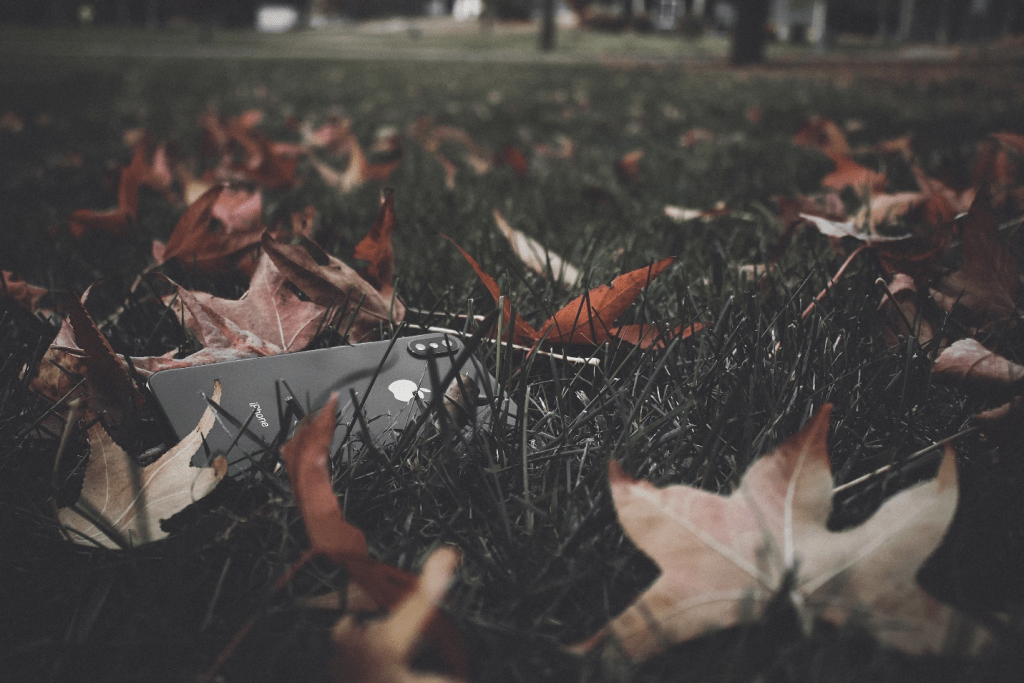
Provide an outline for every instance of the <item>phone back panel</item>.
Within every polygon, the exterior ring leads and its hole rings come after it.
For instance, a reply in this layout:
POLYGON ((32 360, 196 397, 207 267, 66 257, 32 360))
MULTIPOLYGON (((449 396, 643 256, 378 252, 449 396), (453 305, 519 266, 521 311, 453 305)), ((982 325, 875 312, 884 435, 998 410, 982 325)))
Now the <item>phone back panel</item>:
MULTIPOLYGON (((446 389, 433 385, 429 363, 436 363, 436 377, 442 382, 463 350, 462 342, 450 336, 433 334, 383 341, 167 370, 152 374, 148 384, 178 440, 196 427, 214 391, 214 380, 220 380, 222 391, 216 422, 206 440, 211 456, 226 454, 231 476, 250 468, 277 436, 283 425, 289 435, 302 414, 314 412, 327 402, 332 392, 339 392, 339 417, 331 452, 337 450, 347 435, 346 448, 352 449, 369 440, 379 448, 396 442, 406 427, 421 414, 435 393, 446 389), (363 421, 356 419, 356 407, 360 405, 363 421), (430 347, 451 344, 435 353, 430 347)), ((477 423, 488 425, 515 415, 515 406, 510 401, 497 399, 498 386, 476 358, 470 355, 459 371, 473 378, 480 396, 473 407, 477 423)), ((201 448, 192 462, 200 466, 208 464, 207 452, 201 448)))

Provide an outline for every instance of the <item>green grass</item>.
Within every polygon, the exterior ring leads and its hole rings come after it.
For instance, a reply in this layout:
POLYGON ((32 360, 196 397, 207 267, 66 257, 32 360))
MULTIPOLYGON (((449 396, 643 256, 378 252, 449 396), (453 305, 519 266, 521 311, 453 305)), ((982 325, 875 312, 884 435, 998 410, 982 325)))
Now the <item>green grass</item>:
MULTIPOLYGON (((450 234, 510 291, 521 315, 538 324, 573 296, 528 273, 493 228, 492 209, 584 269, 591 286, 670 254, 679 261, 655 281, 625 320, 706 321, 708 330, 659 352, 601 349, 599 368, 508 352, 499 379, 525 410, 526 427, 451 444, 427 430, 407 452, 359 457, 336 471, 336 487, 350 520, 364 530, 377 557, 412 571, 435 543, 452 542, 466 554, 448 609, 468 640, 475 681, 674 680, 990 680, 1017 665, 1006 655, 989 664, 957 659, 910 658, 880 648, 856 629, 821 629, 804 638, 782 605, 757 624, 696 640, 635 669, 609 672, 561 653, 556 645, 589 635, 638 594, 658 570, 623 538, 606 491, 606 463, 613 456, 631 473, 658 483, 683 482, 727 492, 753 459, 795 432, 816 405, 836 403, 830 443, 837 478, 847 480, 903 457, 961 429, 981 403, 952 387, 932 383, 928 352, 911 344, 890 353, 880 341, 878 266, 870 255, 862 257, 808 318, 800 314, 843 260, 822 237, 804 232, 787 251, 779 274, 763 292, 739 280, 733 265, 763 261, 777 234, 772 196, 814 191, 830 162, 788 140, 811 113, 863 124, 850 138, 854 146, 913 132, 920 158, 930 172, 967 167, 975 143, 992 131, 1019 128, 1024 103, 1019 68, 919 70, 735 73, 717 68, 641 65, 617 67, 379 61, 67 58, 28 56, 7 58, 0 70, 3 106, 26 119, 22 132, 0 131, 0 265, 57 292, 80 292, 98 278, 89 307, 103 321, 128 298, 130 306, 104 329, 118 353, 159 354, 186 340, 143 289, 128 297, 129 285, 148 263, 151 238, 166 238, 178 214, 156 196, 144 196, 139 229, 127 238, 72 239, 64 222, 71 209, 113 205, 110 172, 129 157, 121 132, 140 125, 195 157, 199 136, 195 117, 212 106, 226 116, 261 107, 271 138, 294 139, 286 120, 348 115, 365 144, 381 124, 404 128, 422 115, 463 128, 484 145, 551 143, 562 133, 578 143, 576 156, 519 179, 509 168, 478 177, 461 167, 455 192, 446 191, 440 166, 410 140, 392 181, 400 225, 395 241, 398 293, 409 306, 444 312, 423 322, 457 324, 449 315, 494 308, 469 267, 438 233, 450 234), (722 200, 743 214, 677 225, 661 213, 665 203, 707 209, 722 200), (640 180, 624 186, 614 175, 613 162, 632 149, 645 149, 640 180), (713 130, 718 140, 683 149, 677 140, 693 126, 713 130), (591 187, 602 188, 611 201, 595 204, 591 187), (80 167, 61 163, 71 151, 83 158, 80 167), (754 105, 763 113, 756 125, 744 115, 754 105)), ((301 608, 300 598, 346 585, 342 571, 317 561, 273 598, 269 587, 306 547, 301 522, 283 482, 230 483, 176 520, 172 539, 125 553, 63 544, 48 516, 49 480, 58 434, 19 439, 22 425, 46 411, 45 402, 26 393, 21 368, 36 361, 57 330, 0 301, 0 530, 6 540, 2 619, 20 634, 4 644, 0 665, 18 680, 190 680, 213 660, 247 617, 258 614, 255 628, 223 670, 227 681, 324 680, 331 614, 301 608)), ((934 594, 969 611, 1022 614, 1024 458, 969 437, 960 442, 964 500, 947 542, 922 575, 934 594)), ((264 197, 267 224, 313 204, 320 214, 320 240, 344 257, 374 220, 378 186, 339 196, 303 169, 304 184, 264 197)), ((852 491, 838 499, 832 519, 837 528, 865 519, 892 491, 931 472, 925 464, 852 491)), ((177 271, 184 284, 235 297, 245 282, 210 280, 177 271)), ((914 189, 908 169, 893 167, 893 190, 914 189)), ((1024 343, 1019 330, 1008 330, 1004 346, 1021 357, 1024 343)), ((494 346, 483 345, 480 354, 493 368, 494 346)))

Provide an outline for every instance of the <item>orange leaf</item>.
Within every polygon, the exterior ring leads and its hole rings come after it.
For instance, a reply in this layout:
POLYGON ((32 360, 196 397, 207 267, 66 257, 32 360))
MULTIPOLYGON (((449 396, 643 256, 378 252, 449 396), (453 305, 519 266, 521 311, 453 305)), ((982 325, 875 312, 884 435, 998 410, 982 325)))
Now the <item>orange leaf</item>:
POLYGON ((674 257, 668 257, 648 267, 644 267, 618 276, 610 285, 602 285, 575 299, 560 310, 537 331, 550 342, 597 345, 608 339, 610 330, 615 321, 636 299, 647 284, 674 262, 674 257))
POLYGON ((799 128, 792 141, 797 145, 814 147, 821 150, 831 157, 832 155, 843 156, 848 155, 851 151, 845 135, 839 127, 831 120, 820 116, 813 116, 799 128))
POLYGON ((686 339, 703 328, 703 323, 695 322, 685 327, 678 325, 673 329, 669 330, 659 325, 645 323, 633 324, 610 329, 608 335, 643 349, 664 349, 667 341, 677 338, 686 339))
POLYGON ((8 296, 34 313, 38 310, 38 301, 48 293, 47 289, 31 285, 14 275, 11 271, 3 270, 0 280, 0 296, 8 296))
POLYGON ((640 162, 644 155, 644 150, 635 150, 626 154, 616 162, 614 169, 620 180, 625 183, 634 181, 640 176, 640 162))
MULTIPOLYGON (((472 267, 491 295, 497 305, 501 299, 501 293, 497 282, 464 250, 451 238, 441 233, 441 236, 451 242, 472 267)), ((521 317, 517 315, 514 322, 513 341, 520 344, 531 344, 537 341, 542 336, 521 317)), ((508 297, 504 297, 503 319, 506 325, 512 316, 511 309, 511 303, 508 297)))
POLYGON ((228 258, 254 247, 260 240, 263 229, 260 221, 262 210, 261 196, 259 192, 251 194, 218 185, 207 191, 189 206, 178 221, 164 249, 162 256, 163 260, 177 259, 186 266, 193 265, 204 271, 213 271, 224 268, 228 258), (219 231, 212 231, 214 217, 221 223, 219 231))
POLYGON ((501 152, 500 159, 502 163, 512 168, 519 177, 525 177, 529 171, 529 163, 525 156, 519 149, 512 145, 506 145, 501 152))
POLYGON ((394 207, 394 191, 389 189, 383 193, 377 218, 368 233, 355 247, 353 254, 355 258, 370 262, 359 274, 385 296, 389 296, 393 290, 392 284, 394 265, 394 254, 392 242, 392 233, 397 225, 394 207))
POLYGON ((860 192, 866 188, 868 192, 879 192, 884 188, 886 181, 886 176, 876 172, 854 161, 845 155, 837 154, 828 154, 836 165, 836 169, 824 177, 820 183, 825 187, 841 190, 849 186, 860 192))
POLYGON ((367 555, 367 546, 363 533, 346 521, 333 491, 328 467, 330 446, 336 426, 337 393, 333 391, 328 402, 319 412, 303 421, 292 438, 280 448, 284 459, 297 505, 302 516, 313 552, 326 557, 342 565, 347 555, 367 555))

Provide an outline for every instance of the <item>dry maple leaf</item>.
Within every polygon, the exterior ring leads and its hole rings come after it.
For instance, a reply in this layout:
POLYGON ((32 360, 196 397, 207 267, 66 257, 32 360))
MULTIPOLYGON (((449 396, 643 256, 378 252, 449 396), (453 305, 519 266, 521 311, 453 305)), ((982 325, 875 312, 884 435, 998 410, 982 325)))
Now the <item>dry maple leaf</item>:
POLYGON ((821 116, 811 116, 798 130, 792 140, 793 144, 818 148, 827 154, 844 156, 849 154, 851 150, 845 135, 838 125, 829 119, 821 116))
POLYGON ((332 679, 341 683, 455 683, 458 679, 447 675, 422 673, 410 670, 410 662, 422 630, 437 608, 446 591, 451 575, 459 561, 458 553, 450 547, 442 547, 432 553, 426 562, 413 590, 400 602, 386 619, 360 624, 354 615, 347 615, 337 622, 331 632, 331 639, 335 647, 330 666, 332 679))
POLYGON ((955 342, 939 354, 932 370, 936 374, 950 377, 981 390, 987 390, 1024 388, 1024 367, 986 348, 975 339, 963 339, 955 342))
POLYGON ((154 255, 159 264, 174 258, 187 266, 194 266, 205 272, 216 272, 232 265, 240 260, 240 254, 255 248, 260 241, 264 229, 261 222, 262 202, 260 194, 234 190, 219 184, 206 191, 188 207, 179 219, 166 244, 162 246, 154 245, 154 255))
MULTIPOLYGON (((195 429, 153 463, 141 468, 118 446, 98 422, 88 430, 90 453, 80 498, 75 505, 58 511, 59 521, 75 542, 86 544, 96 543, 109 548, 119 548, 122 541, 135 546, 161 539, 169 535, 160 528, 160 520, 167 519, 212 491, 227 472, 227 465, 224 457, 218 457, 209 468, 190 467, 190 461, 215 423, 215 412, 212 406, 207 408, 195 429), (120 537, 115 541, 105 530, 111 530, 120 537)), ((218 404, 222 393, 220 382, 216 382, 210 400, 218 404)))
POLYGON ((284 276, 288 280, 313 302, 334 312, 330 317, 332 324, 336 322, 338 331, 356 342, 379 338, 382 328, 404 318, 405 307, 396 296, 386 296, 375 289, 354 270, 307 238, 301 237, 298 245, 279 243, 265 232, 262 243, 264 250, 284 276))
POLYGON ((836 533, 825 527, 832 507, 832 480, 826 441, 831 405, 826 405, 794 436, 751 466, 734 492, 726 497, 681 484, 660 489, 627 476, 615 460, 609 464, 610 485, 619 520, 630 539, 659 565, 663 574, 630 606, 594 637, 576 647, 581 652, 604 640, 614 638, 622 653, 637 662, 675 643, 735 625, 764 608, 777 592, 792 582, 789 596, 806 626, 818 618, 840 625, 853 622, 866 628, 883 643, 910 653, 942 652, 954 643, 974 652, 989 634, 977 629, 965 636, 966 618, 921 590, 914 576, 942 540, 957 505, 958 491, 955 456, 949 447, 936 478, 893 496, 863 525, 836 533))
POLYGON ((614 169, 620 181, 624 183, 629 183, 638 179, 640 175, 640 162, 644 155, 644 150, 640 149, 629 152, 619 159, 614 165, 614 169))
POLYGON ((495 208, 493 213, 497 227, 510 243, 513 251, 525 266, 545 279, 549 279, 567 288, 575 287, 579 282, 582 276, 578 269, 555 253, 511 226, 495 208))
MULTIPOLYGON (((301 513, 313 554, 325 557, 347 570, 351 578, 378 607, 391 608, 416 591, 416 580, 414 576, 397 568, 386 565, 370 557, 363 533, 346 520, 332 488, 329 467, 329 451, 337 423, 337 393, 332 393, 328 403, 316 413, 303 420, 292 437, 281 448, 296 503, 301 513)), ((435 615, 427 625, 426 634, 446 655, 449 661, 460 674, 465 671, 465 660, 460 637, 452 624, 441 615, 435 615)))
POLYGON ((1007 319, 1015 312, 1020 291, 1020 274, 1016 260, 999 237, 998 224, 987 188, 978 193, 964 222, 962 243, 963 257, 961 269, 949 274, 937 283, 931 295, 944 310, 951 312, 957 303, 968 310, 968 322, 973 325, 983 326, 994 321, 1007 319))

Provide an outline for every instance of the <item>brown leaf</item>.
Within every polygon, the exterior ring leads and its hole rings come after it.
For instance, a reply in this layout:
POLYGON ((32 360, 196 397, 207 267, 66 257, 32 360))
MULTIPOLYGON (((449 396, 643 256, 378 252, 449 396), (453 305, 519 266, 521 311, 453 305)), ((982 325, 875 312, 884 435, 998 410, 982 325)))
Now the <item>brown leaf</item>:
POLYGON ((835 239, 841 239, 845 237, 852 237, 870 245, 880 243, 898 241, 909 239, 910 235, 890 236, 867 233, 859 231, 854 221, 837 222, 809 214, 800 214, 802 218, 812 223, 822 234, 835 239))
POLYGON ((575 299, 560 310, 537 331, 539 335, 551 342, 576 344, 599 345, 608 339, 610 330, 615 322, 636 299, 647 284, 675 261, 674 257, 668 257, 648 267, 645 267, 617 276, 610 285, 602 285, 575 299))
POLYGON ((634 150, 626 154, 616 162, 614 169, 620 181, 624 183, 629 183, 638 179, 640 174, 640 162, 644 155, 644 150, 634 150))
POLYGON ((49 291, 44 288, 30 285, 12 272, 3 269, 0 279, 0 296, 8 296, 33 313, 39 310, 38 303, 49 291))
MULTIPOLYGON (((161 520, 167 519, 212 491, 227 472, 226 460, 219 456, 210 468, 192 468, 190 461, 215 423, 214 408, 208 407, 194 430, 152 464, 141 468, 119 447, 98 422, 89 429, 90 454, 81 495, 75 506, 58 511, 58 520, 76 542, 86 544, 94 542, 109 548, 116 548, 120 545, 105 532, 103 528, 112 529, 130 545, 135 546, 161 539, 168 535, 160 527, 161 520), (85 510, 89 519, 75 509, 85 510), (102 521, 98 527, 93 521, 102 521)), ((222 388, 216 381, 211 401, 219 403, 222 388)))
POLYGON ((666 326, 643 323, 634 324, 613 328, 608 331, 609 336, 639 347, 643 349, 664 349, 667 342, 676 338, 687 339, 705 326, 699 321, 686 326, 678 325, 672 329, 666 329, 666 326))
MULTIPOLYGON (((609 464, 610 485, 619 520, 630 539, 659 565, 663 574, 630 606, 599 633, 576 648, 579 652, 611 637, 631 660, 642 660, 669 645, 740 623, 763 609, 787 581, 787 573, 794 576, 789 596, 806 627, 818 618, 837 624, 855 623, 871 631, 883 643, 912 654, 942 651, 965 618, 922 591, 914 578, 922 564, 941 542, 957 505, 958 492, 955 455, 948 448, 936 479, 894 495, 866 522, 855 528, 833 533, 826 526, 832 506, 832 484, 826 440, 831 406, 825 405, 799 433, 750 466, 736 491, 726 497, 681 484, 660 489, 627 476, 615 460, 609 464)), ((989 636, 979 628, 961 642, 967 651, 976 651, 989 636)))
POLYGON ((513 169, 518 177, 525 177, 529 172, 529 162, 524 154, 519 149, 512 145, 507 145, 503 148, 498 160, 503 164, 513 169))
POLYGON ((848 155, 851 151, 845 135, 838 125, 829 119, 818 116, 813 116, 800 127, 793 138, 793 143, 797 145, 814 147, 821 150, 830 156, 834 155, 841 156, 848 155))
POLYGON ((190 292, 176 285, 180 298, 186 304, 183 317, 179 307, 178 318, 184 317, 185 325, 205 347, 245 349, 252 355, 264 355, 302 350, 310 343, 319 330, 325 329, 331 315, 326 307, 310 301, 302 301, 278 269, 268 254, 262 254, 246 292, 239 300, 222 299, 203 292, 190 292), (243 334, 248 333, 259 340, 259 342, 243 334))
POLYGON ((879 307, 886 319, 885 339, 887 347, 892 348, 900 344, 900 337, 915 336, 920 344, 926 344, 934 338, 935 329, 927 313, 927 293, 919 290, 912 277, 902 273, 896 273, 887 285, 892 296, 884 294, 879 307))
MULTIPOLYGON (((501 300, 501 293, 498 284, 473 258, 447 235, 442 234, 441 236, 451 242, 460 253, 467 261, 488 290, 497 305, 501 300)), ((519 344, 533 344, 540 338, 538 331, 528 324, 521 316, 517 315, 513 323, 513 342, 519 344)), ((504 325, 508 325, 512 317, 511 302, 508 296, 504 297, 503 317, 504 325)), ((505 332, 501 336, 505 338, 505 332)))
POLYGON ((219 185, 208 190, 189 206, 178 221, 161 254, 163 260, 176 259, 186 266, 195 266, 203 272, 217 272, 239 260, 241 253, 254 248, 260 241, 263 230, 261 221, 262 205, 260 192, 251 194, 219 185))
MULTIPOLYGON (((378 606, 390 609, 417 590, 415 577, 401 570, 384 564, 368 556, 364 534, 345 519, 332 488, 328 466, 329 450, 336 426, 337 395, 333 393, 327 404, 317 414, 308 417, 298 426, 294 435, 281 449, 297 504, 303 517, 313 553, 323 556, 346 568, 350 576, 378 606)), ((455 669, 460 673, 465 671, 465 662, 460 639, 452 624, 441 615, 434 615, 427 627, 427 636, 442 649, 455 669)), ((423 623, 422 619, 414 631, 419 632, 423 623)))
POLYGON ((986 348, 975 339, 963 339, 955 342, 939 354, 933 367, 933 373, 954 379, 984 391, 990 391, 1024 386, 1024 367, 986 348))
POLYGON ((335 391, 325 406, 298 427, 293 437, 281 447, 281 453, 286 465, 296 503, 302 516, 313 552, 344 566, 347 556, 368 555, 364 534, 346 521, 332 489, 329 468, 329 452, 337 422, 336 416, 338 397, 335 391))
POLYGON ((829 156, 836 165, 835 170, 825 176, 821 182, 822 186, 838 190, 850 187, 866 196, 873 192, 880 192, 886 184, 886 176, 861 165, 845 155, 831 154, 829 156))
POLYGON ((357 274, 354 270, 307 239, 298 246, 276 242, 270 235, 265 234, 262 243, 265 251, 283 275, 314 303, 336 311, 331 322, 339 321, 338 330, 355 342, 378 338, 382 327, 403 319, 405 308, 396 297, 385 297, 357 274))
POLYGON ((968 310, 967 320, 971 325, 985 326, 994 321, 1007 319, 1016 309, 1020 288, 1020 274, 1016 260, 999 237, 997 220, 987 191, 980 191, 964 221, 962 242, 963 256, 961 269, 946 276, 932 289, 932 296, 945 311, 952 312, 955 304, 959 303, 968 310))
POLYGON ((515 255, 523 262, 525 266, 545 279, 550 279, 566 288, 576 287, 581 278, 581 273, 571 264, 567 262, 558 255, 544 247, 536 241, 510 226, 500 213, 495 209, 493 213, 497 226, 501 232, 509 242, 515 255))
POLYGON ((335 649, 331 662, 331 674, 334 681, 349 683, 453 683, 464 678, 434 673, 430 674, 413 671, 410 666, 421 632, 434 614, 447 589, 451 575, 459 561, 458 553, 449 547, 443 547, 431 553, 413 590, 400 602, 386 619, 361 625, 354 615, 344 616, 332 629, 331 636, 335 649))
POLYGON ((394 254, 392 242, 392 234, 397 224, 394 206, 394 191, 389 189, 383 193, 377 218, 367 234, 355 247, 353 254, 355 258, 367 261, 370 263, 358 273, 364 278, 384 296, 390 296, 393 291, 394 254))

